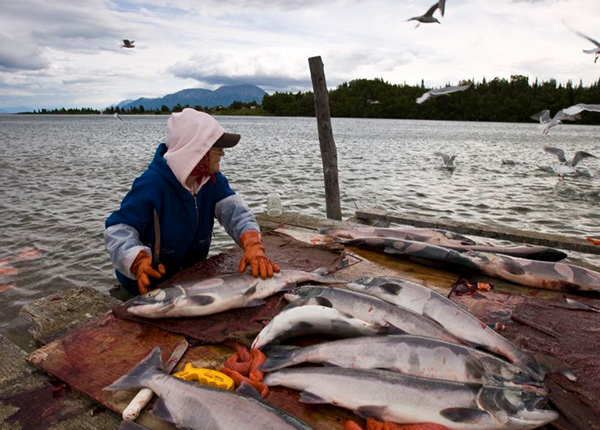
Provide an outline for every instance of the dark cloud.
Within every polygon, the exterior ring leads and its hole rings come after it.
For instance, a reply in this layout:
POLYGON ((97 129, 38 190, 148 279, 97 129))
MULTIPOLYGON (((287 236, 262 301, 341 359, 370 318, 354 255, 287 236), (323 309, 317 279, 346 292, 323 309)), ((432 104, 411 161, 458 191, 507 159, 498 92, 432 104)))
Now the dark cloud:
POLYGON ((13 38, 0 33, 0 70, 16 71, 19 70, 42 70, 48 67, 49 63, 44 54, 43 50, 30 43, 26 43, 21 39, 13 38))

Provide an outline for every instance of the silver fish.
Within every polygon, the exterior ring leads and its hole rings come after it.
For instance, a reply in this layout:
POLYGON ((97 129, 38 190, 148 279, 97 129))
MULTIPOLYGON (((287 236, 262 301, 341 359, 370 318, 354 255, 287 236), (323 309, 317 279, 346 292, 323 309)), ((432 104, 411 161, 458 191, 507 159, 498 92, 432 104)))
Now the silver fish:
MULTIPOLYGON (((467 347, 431 338, 407 335, 395 335, 393 336, 374 336, 337 340, 305 347, 280 347, 280 352, 273 353, 269 350, 267 359, 261 367, 262 371, 268 372, 306 362, 326 364, 349 368, 368 369, 388 369, 415 376, 459 382, 474 383, 491 386, 506 386, 532 389, 540 393, 547 393, 545 387, 520 368, 490 354, 467 347)), ((277 346, 272 351, 278 351, 277 346)))
POLYGON ((447 332, 440 324, 406 308, 390 304, 378 298, 345 289, 329 287, 308 285, 294 289, 283 296, 291 303, 296 305, 305 304, 315 304, 330 307, 364 321, 381 326, 390 325, 407 334, 417 335, 439 339, 455 343, 461 343, 460 339, 447 332))
POLYGON ((600 273, 589 269, 569 264, 556 262, 556 263, 537 261, 481 252, 472 251, 464 255, 477 265, 482 273, 510 281, 518 284, 536 288, 555 290, 590 291, 600 291, 600 273))
POLYGON ((148 318, 188 317, 209 315, 236 308, 264 305, 264 299, 280 291, 293 288, 297 283, 309 281, 320 283, 344 283, 342 281, 322 276, 317 272, 307 272, 292 270, 284 270, 267 279, 256 278, 249 274, 241 274, 210 278, 200 281, 176 284, 153 290, 143 295, 133 298, 126 303, 126 310, 132 314, 148 318))
POLYGON ((432 320, 437 322, 453 335, 470 343, 483 347, 489 351, 506 357, 514 364, 529 372, 538 380, 544 380, 545 370, 533 357, 497 333, 463 308, 442 295, 424 286, 397 278, 389 277, 364 277, 347 284, 351 290, 371 295, 392 304, 403 306, 432 320))
POLYGON ((248 430, 263 430, 296 429, 309 430, 313 428, 295 417, 257 398, 182 380, 171 376, 163 371, 160 348, 156 347, 152 352, 129 372, 103 390, 119 390, 144 387, 150 388, 159 398, 152 413, 159 418, 183 429, 248 430))
POLYGON ((279 385, 302 391, 300 401, 314 404, 329 403, 349 409, 361 416, 399 423, 436 423, 453 430, 484 430, 531 429, 541 426, 558 418, 558 412, 542 409, 546 402, 546 398, 530 391, 507 388, 492 387, 417 377, 384 370, 362 370, 337 367, 285 369, 267 374, 263 382, 269 386, 279 385))
POLYGON ((403 255, 414 258, 423 259, 430 261, 435 261, 455 266, 465 267, 472 270, 478 270, 478 266, 470 259, 459 252, 436 245, 420 242, 396 238, 376 237, 366 237, 355 239, 346 239, 334 238, 335 241, 346 245, 371 248, 390 254, 396 254, 403 255))
POLYGON ((476 242, 469 238, 452 232, 438 229, 406 228, 388 228, 361 227, 352 229, 327 229, 323 228, 319 229, 320 233, 334 238, 347 239, 356 239, 370 237, 382 237, 411 240, 442 246, 455 246, 476 245, 476 242))
POLYGON ((314 305, 308 305, 288 308, 282 311, 267 324, 256 337, 251 348, 262 348, 266 345, 275 341, 310 334, 322 334, 340 337, 371 336, 379 334, 386 334, 390 332, 390 326, 381 326, 369 323, 329 307, 314 305))
POLYGON ((487 252, 537 260, 548 261, 559 261, 569 256, 564 252, 551 248, 539 246, 501 246, 479 245, 470 239, 463 236, 442 230, 420 229, 372 228, 357 228, 355 229, 320 229, 321 234, 328 235, 333 238, 344 239, 358 239, 372 237, 380 237, 390 239, 400 239, 426 243, 432 245, 436 245, 459 252, 476 251, 487 252))

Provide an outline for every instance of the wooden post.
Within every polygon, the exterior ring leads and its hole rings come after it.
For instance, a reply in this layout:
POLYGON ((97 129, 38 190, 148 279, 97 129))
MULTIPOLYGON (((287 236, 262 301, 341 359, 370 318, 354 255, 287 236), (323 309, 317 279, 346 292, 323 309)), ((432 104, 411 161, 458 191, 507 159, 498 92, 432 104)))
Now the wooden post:
POLYGON ((329 104, 329 100, 322 60, 320 56, 308 58, 314 92, 316 114, 318 131, 324 174, 326 201, 326 210, 327 218, 338 220, 342 220, 341 211, 337 159, 337 153, 332 131, 329 104))

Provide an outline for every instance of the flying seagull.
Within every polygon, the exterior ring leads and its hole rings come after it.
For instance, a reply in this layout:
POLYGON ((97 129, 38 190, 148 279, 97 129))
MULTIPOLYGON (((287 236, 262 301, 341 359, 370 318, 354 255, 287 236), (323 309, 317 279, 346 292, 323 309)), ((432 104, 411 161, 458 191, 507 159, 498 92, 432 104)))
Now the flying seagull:
POLYGON ((444 88, 431 90, 425 93, 416 99, 416 103, 420 104, 424 102, 431 97, 434 97, 443 95, 447 95, 451 93, 463 91, 467 90, 472 84, 467 85, 455 86, 449 86, 444 88))
POLYGON ((582 159, 587 158, 597 158, 594 155, 584 151, 577 151, 574 156, 571 160, 566 160, 564 152, 562 149, 556 147, 544 146, 544 151, 550 154, 556 155, 561 163, 562 164, 571 167, 575 167, 582 159))
POLYGON ((124 121, 121 117, 116 111, 113 115, 115 118, 123 122, 124 121))
POLYGON ((450 156, 444 153, 440 152, 435 152, 432 154, 438 156, 442 157, 443 163, 444 163, 444 167, 450 170, 453 170, 457 167, 454 165, 454 161, 456 157, 456 155, 450 156))
POLYGON ((131 41, 127 39, 123 39, 123 45, 120 45, 121 48, 133 48, 135 47, 134 42, 136 41, 131 40, 131 41))
POLYGON ((570 174, 579 174, 575 167, 582 159, 591 157, 592 158, 597 158, 591 154, 584 151, 577 151, 574 156, 571 160, 566 160, 564 152, 562 149, 556 147, 544 146, 543 148, 546 153, 552 154, 557 156, 559 160, 560 164, 556 166, 551 166, 553 171, 558 174, 559 178, 564 178, 565 175, 570 174))
POLYGON ((542 129, 543 134, 548 134, 549 129, 560 124, 564 121, 574 121, 580 119, 579 114, 584 111, 589 111, 600 112, 600 105, 580 103, 558 111, 553 117, 550 117, 550 110, 544 110, 531 116, 531 118, 540 122, 540 126, 542 129))
MULTIPOLYGON (((436 23, 440 24, 439 20, 433 16, 435 10, 440 7, 440 2, 436 2, 424 15, 411 18, 406 21, 414 20, 418 21, 416 28, 422 23, 436 23)), ((445 7, 445 0, 442 0, 442 7, 445 7)), ((443 11, 442 14, 443 16, 443 11)))
POLYGON ((596 62, 600 56, 600 42, 597 41, 582 33, 578 31, 575 31, 575 35, 576 34, 581 37, 586 39, 595 45, 596 45, 596 48, 592 49, 583 50, 584 53, 591 54, 595 54, 594 64, 596 62))
POLYGON ((573 121, 580 118, 576 115, 569 115, 563 110, 558 111, 554 116, 555 117, 550 117, 550 111, 546 109, 531 116, 532 119, 539 121, 541 130, 543 134, 547 134, 551 128, 560 124, 564 121, 573 121))

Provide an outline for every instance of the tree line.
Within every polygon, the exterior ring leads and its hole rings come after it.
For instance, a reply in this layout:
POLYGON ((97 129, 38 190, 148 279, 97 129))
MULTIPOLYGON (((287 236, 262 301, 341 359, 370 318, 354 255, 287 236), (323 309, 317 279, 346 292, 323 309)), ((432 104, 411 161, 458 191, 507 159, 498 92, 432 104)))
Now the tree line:
MULTIPOLYGON (((476 83, 472 80, 461 81, 458 85, 472 84, 470 88, 463 92, 432 98, 421 104, 417 104, 415 100, 428 90, 421 81, 421 85, 391 84, 381 79, 359 79, 344 83, 328 93, 331 117, 412 119, 478 121, 509 122, 532 122, 531 116, 548 108, 552 117, 558 111, 578 103, 600 104, 600 80, 588 87, 583 86, 582 82, 575 86, 569 81, 563 85, 552 79, 546 82, 529 82, 528 76, 514 75, 508 80, 501 78, 476 83)), ((276 93, 264 96, 262 106, 265 112, 279 116, 315 116, 313 92, 296 93, 276 93)), ((600 124, 600 113, 583 112, 578 123, 589 124, 600 124)))
MULTIPOLYGON (((332 117, 410 119, 510 122, 531 122, 531 116, 547 108, 553 116, 560 110, 578 103, 600 104, 600 80, 585 88, 581 81, 576 86, 569 80, 565 85, 553 79, 543 82, 530 82, 528 77, 514 74, 510 79, 496 78, 490 81, 475 82, 471 80, 461 81, 458 85, 472 84, 467 91, 431 98, 422 104, 417 104, 415 100, 428 90, 422 80, 421 85, 391 84, 381 79, 359 79, 344 83, 329 92, 329 104, 332 117)), ((125 109, 113 106, 100 110, 88 108, 74 109, 35 110, 28 113, 43 114, 169 114, 190 107, 212 114, 221 115, 264 115, 314 117, 315 111, 313 91, 301 92, 276 92, 271 95, 265 95, 261 103, 234 101, 229 107, 185 106, 178 104, 173 108, 163 105, 160 109, 149 110, 141 106, 125 109)), ((600 114, 592 112, 583 112, 578 123, 600 125, 600 114)))

